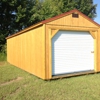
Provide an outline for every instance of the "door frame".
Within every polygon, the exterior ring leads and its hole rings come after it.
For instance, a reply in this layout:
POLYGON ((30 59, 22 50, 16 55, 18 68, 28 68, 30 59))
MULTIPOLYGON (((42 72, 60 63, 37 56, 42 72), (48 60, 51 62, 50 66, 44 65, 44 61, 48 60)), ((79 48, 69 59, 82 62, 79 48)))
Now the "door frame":
POLYGON ((48 54, 49 52, 49 58, 47 59, 49 59, 48 63, 49 61, 49 64, 48 68, 49 66, 48 71, 49 69, 49 75, 48 75, 50 79, 53 77, 52 74, 52 38, 56 35, 54 34, 58 34, 56 33, 61 30, 68 31, 78 31, 89 32, 90 33, 94 40, 94 71, 97 72, 97 29, 93 28, 92 29, 90 28, 74 27, 68 27, 64 28, 63 26, 56 26, 54 27, 52 26, 47 27, 50 29, 48 29, 49 35, 48 33, 49 37, 49 41, 48 39, 49 45, 49 49, 48 47, 49 51, 48 54))

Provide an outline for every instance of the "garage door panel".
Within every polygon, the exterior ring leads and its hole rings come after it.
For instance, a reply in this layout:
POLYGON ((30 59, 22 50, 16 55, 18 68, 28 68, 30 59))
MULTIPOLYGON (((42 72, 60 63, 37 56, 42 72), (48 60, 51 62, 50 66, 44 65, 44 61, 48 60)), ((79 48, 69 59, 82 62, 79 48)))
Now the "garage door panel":
POLYGON ((94 54, 90 52, 93 51, 94 51, 94 41, 91 35, 87 32, 82 32, 66 31, 59 31, 52 39, 52 75, 62 74, 67 73, 77 72, 81 71, 92 70, 94 69, 94 54))

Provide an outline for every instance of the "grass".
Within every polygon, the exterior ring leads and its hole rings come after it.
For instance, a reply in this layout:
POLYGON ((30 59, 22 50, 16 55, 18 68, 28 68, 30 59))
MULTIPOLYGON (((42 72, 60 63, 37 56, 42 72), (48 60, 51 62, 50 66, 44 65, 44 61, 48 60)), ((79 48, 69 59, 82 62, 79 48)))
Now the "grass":
POLYGON ((0 61, 5 61, 6 59, 6 54, 1 52, 0 53, 0 61))
POLYGON ((30 74, 18 68, 11 65, 6 62, 0 62, 2 63, 0 66, 0 100, 99 100, 100 98, 100 75, 99 73, 97 74, 84 75, 84 76, 73 77, 61 79, 46 81, 43 80, 38 78, 33 75, 30 74))

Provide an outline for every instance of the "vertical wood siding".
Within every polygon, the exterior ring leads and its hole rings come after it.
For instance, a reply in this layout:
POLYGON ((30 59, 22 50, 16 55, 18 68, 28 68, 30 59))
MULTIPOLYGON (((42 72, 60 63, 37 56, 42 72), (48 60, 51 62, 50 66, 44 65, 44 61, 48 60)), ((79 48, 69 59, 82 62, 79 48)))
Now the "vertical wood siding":
POLYGON ((7 58, 8 62, 9 62, 14 65, 37 76, 43 79, 45 79, 45 37, 44 26, 40 26, 42 27, 39 27, 35 29, 28 31, 27 32, 11 38, 7 39, 7 58))
POLYGON ((100 27, 97 34, 97 67, 98 65, 97 70, 98 71, 100 71, 100 27))
POLYGON ((85 18, 83 16, 79 15, 79 18, 73 18, 72 15, 71 13, 70 15, 57 19, 46 24, 58 25, 62 25, 65 26, 63 25, 72 26, 86 27, 88 26, 89 27, 99 27, 97 26, 96 25, 85 18))
POLYGON ((92 31, 93 31, 91 35, 93 36, 95 37, 93 37, 95 41, 94 42, 95 51, 94 56, 94 61, 95 59, 94 64, 95 62, 94 66, 95 72, 99 72, 100 70, 100 65, 99 60, 100 62, 100 57, 97 55, 100 55, 100 48, 99 43, 100 45, 99 41, 100 43, 100 34, 98 38, 98 34, 100 33, 100 29, 98 33, 97 29, 98 31, 98 28, 92 27, 93 28, 87 27, 78 27, 80 26, 74 27, 59 25, 60 26, 56 25, 53 25, 55 26, 48 24, 50 25, 46 24, 46 79, 51 79, 52 77, 52 71, 51 73, 52 68, 52 64, 49 64, 53 62, 49 61, 52 59, 51 55, 52 49, 51 51, 52 45, 51 44, 52 38, 52 34, 56 34, 54 33, 59 30, 66 30, 81 31, 89 31, 87 32, 92 31), (55 32, 52 30, 56 30, 55 32), (98 40, 98 44, 97 42, 98 40))

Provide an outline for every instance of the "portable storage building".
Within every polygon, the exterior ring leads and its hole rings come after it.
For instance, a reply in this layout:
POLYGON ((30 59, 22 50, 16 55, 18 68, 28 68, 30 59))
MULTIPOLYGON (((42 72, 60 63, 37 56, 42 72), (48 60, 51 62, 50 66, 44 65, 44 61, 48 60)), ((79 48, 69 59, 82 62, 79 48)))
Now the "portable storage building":
POLYGON ((59 77, 65 77, 67 76, 81 74, 86 73, 99 72, 100 70, 100 43, 100 25, 95 22, 91 19, 79 11, 75 9, 57 16, 40 22, 13 35, 7 37, 7 58, 8 62, 28 72, 41 78, 46 80, 59 77))

